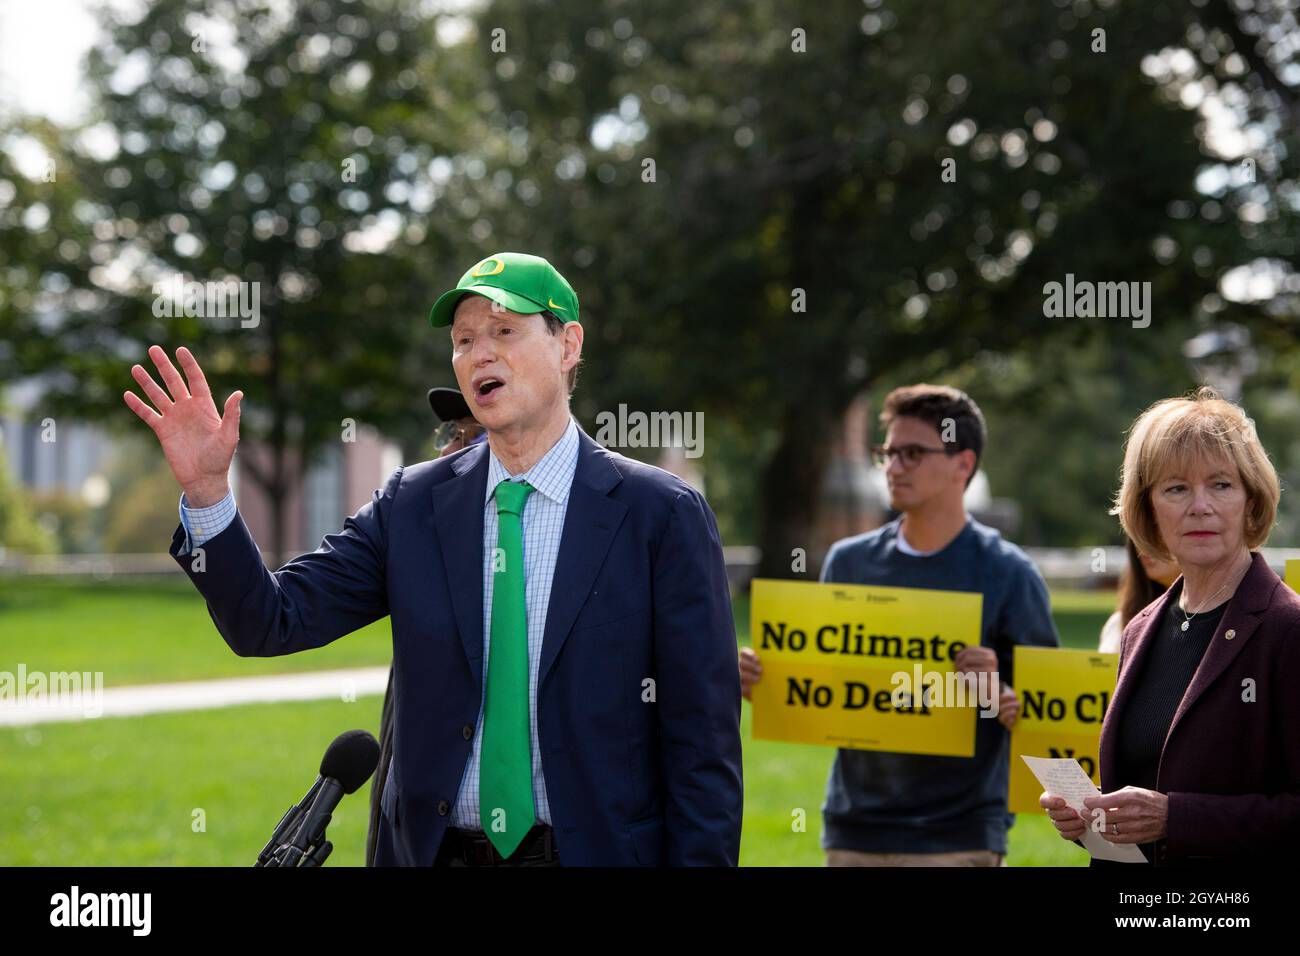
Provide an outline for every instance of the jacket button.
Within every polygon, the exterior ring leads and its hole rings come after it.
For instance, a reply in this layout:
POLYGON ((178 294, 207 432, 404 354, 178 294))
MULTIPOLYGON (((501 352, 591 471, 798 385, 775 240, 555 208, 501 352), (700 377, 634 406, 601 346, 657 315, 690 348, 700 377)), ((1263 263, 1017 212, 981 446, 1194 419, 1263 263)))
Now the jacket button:
POLYGON ((473 727, 469 725, 465 725, 462 729, 462 735, 464 739, 468 741, 472 738, 473 734, 473 727))
POLYGON ((1236 631, 1233 629, 1228 629, 1225 634, 1225 639, 1230 640, 1235 639, 1236 635, 1236 631))
POLYGON ((440 800, 437 805, 437 813, 442 816, 446 816, 448 813, 450 808, 448 802, 445 800, 440 800))

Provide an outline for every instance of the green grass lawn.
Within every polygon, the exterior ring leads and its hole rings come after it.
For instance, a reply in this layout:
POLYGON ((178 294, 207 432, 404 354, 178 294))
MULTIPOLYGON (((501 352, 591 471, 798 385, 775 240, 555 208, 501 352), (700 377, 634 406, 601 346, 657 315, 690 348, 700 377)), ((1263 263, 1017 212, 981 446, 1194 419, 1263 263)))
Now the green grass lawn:
POLYGON ((277 658, 240 658, 227 646, 210 617, 205 603, 191 582, 178 572, 177 580, 112 581, 0 578, 0 670, 12 670, 23 662, 29 672, 104 672, 104 686, 113 686, 389 664, 391 657, 391 632, 386 618, 319 649, 277 658))
MULTIPOLYGON (((324 750, 341 731, 360 727, 378 735, 382 697, 373 696, 346 703, 334 700, 264 705, 0 729, 0 865, 251 866, 285 810, 302 797, 315 779, 324 750), (195 810, 204 812, 206 829, 195 832, 195 810)), ((336 848, 329 865, 363 865, 369 791, 367 786, 343 801, 328 832, 336 848)))
MULTIPOLYGON (((380 697, 364 697, 356 702, 328 701, 245 706, 217 710, 0 729, 0 865, 250 865, 283 812, 313 781, 324 749, 340 731, 360 727, 378 733, 380 697), (196 808, 206 813, 206 829, 197 833, 191 825, 196 808)), ((26 581, 0 580, 0 671, 25 663, 29 670, 103 670, 106 685, 219 677, 389 663, 391 644, 387 620, 316 651, 274 659, 239 659, 224 644, 188 579, 162 583, 26 581)), ((825 747, 752 740, 747 703, 743 709, 746 804, 741 865, 822 865, 820 807, 833 752, 825 747), (793 826, 796 809, 805 812, 802 833, 793 826)), ((1086 854, 1059 839, 1044 816, 1021 815, 1011 833, 1010 865, 1086 865, 1086 854)), ((1053 611, 1065 646, 1092 647, 1115 598, 1104 592, 1054 592, 1053 611)), ((329 832, 337 847, 329 865, 362 864, 368 807, 368 789, 346 799, 329 832)), ((748 643, 748 602, 735 603, 737 634, 748 643)))
MULTIPOLYGON (((314 779, 325 747, 342 730, 361 727, 377 734, 381 697, 370 696, 349 704, 338 700, 260 706, 0 729, 0 866, 59 865, 250 866, 285 809, 300 798, 314 779), (194 829, 195 810, 203 810, 205 829, 194 829)), ((748 704, 743 711, 745 806, 741 864, 749 866, 822 866, 820 804, 833 751, 824 747, 751 740, 748 704), (795 810, 803 809, 806 826, 798 833, 792 824, 795 810)), ((1011 832, 1010 865, 1085 865, 1086 854, 1058 838, 1045 817, 1022 815, 1011 832)), ((328 865, 363 865, 369 789, 345 798, 328 832, 336 847, 328 865)))

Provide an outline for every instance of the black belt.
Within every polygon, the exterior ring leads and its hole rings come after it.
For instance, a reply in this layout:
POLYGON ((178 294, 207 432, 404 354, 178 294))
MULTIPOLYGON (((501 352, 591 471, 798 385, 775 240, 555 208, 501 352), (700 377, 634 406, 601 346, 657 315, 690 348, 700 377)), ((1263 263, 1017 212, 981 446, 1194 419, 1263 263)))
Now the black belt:
POLYGON ((446 830, 438 852, 438 863, 450 858, 459 859, 469 866, 487 866, 508 865, 526 862, 558 862, 558 852, 555 845, 552 827, 536 823, 508 858, 502 856, 483 831, 473 831, 450 827, 446 830))

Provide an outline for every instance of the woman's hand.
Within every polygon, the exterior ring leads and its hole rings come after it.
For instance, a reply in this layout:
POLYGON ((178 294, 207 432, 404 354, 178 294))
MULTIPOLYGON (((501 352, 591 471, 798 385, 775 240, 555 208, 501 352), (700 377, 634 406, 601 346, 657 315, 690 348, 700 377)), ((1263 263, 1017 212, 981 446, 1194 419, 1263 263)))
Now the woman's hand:
POLYGON ((1081 839, 1087 828, 1087 823, 1074 809, 1068 806, 1064 798, 1049 792, 1045 792, 1040 795, 1039 803, 1045 810, 1063 839, 1073 841, 1081 839))
POLYGON ((1136 844, 1152 842, 1167 837, 1168 796, 1159 792, 1135 787, 1125 787, 1117 791, 1084 799, 1084 806, 1098 823, 1097 830, 1109 842, 1116 844, 1136 844))

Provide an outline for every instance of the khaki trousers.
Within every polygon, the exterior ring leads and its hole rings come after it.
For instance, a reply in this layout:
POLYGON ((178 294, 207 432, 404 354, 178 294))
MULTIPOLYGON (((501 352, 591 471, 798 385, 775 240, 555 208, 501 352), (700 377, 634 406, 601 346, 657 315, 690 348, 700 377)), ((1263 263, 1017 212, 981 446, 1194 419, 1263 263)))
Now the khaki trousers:
POLYGON ((926 866, 988 867, 1006 866, 1005 857, 992 851, 980 850, 931 853, 875 853, 833 848, 826 850, 828 867, 850 866, 871 867, 926 866))

